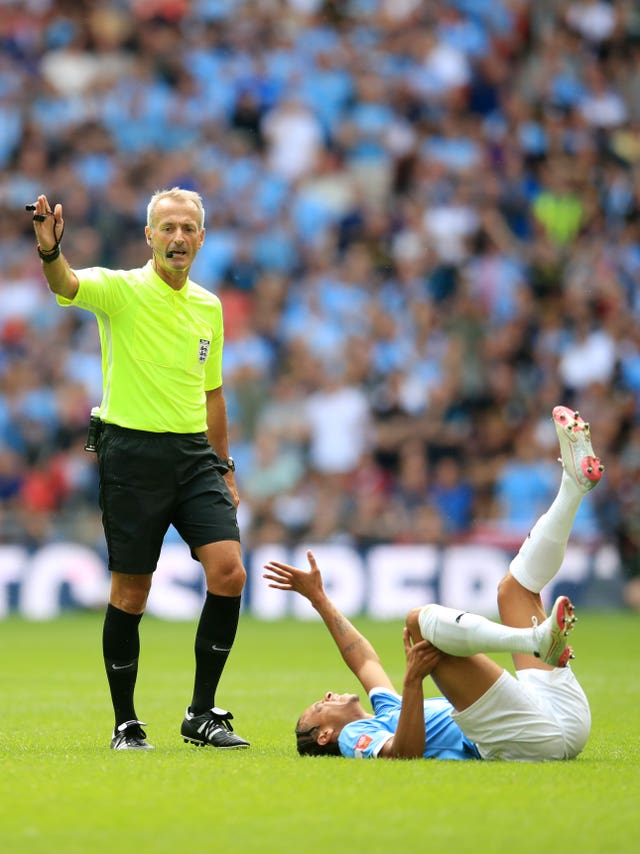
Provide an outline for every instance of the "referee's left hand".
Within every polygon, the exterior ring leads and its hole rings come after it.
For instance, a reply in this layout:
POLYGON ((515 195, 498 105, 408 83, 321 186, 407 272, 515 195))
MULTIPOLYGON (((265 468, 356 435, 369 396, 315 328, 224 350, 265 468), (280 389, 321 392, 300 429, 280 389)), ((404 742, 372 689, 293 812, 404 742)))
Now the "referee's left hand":
POLYGON ((236 508, 239 506, 240 500, 234 472, 230 470, 223 475, 223 476, 227 486, 231 494, 232 499, 236 508))

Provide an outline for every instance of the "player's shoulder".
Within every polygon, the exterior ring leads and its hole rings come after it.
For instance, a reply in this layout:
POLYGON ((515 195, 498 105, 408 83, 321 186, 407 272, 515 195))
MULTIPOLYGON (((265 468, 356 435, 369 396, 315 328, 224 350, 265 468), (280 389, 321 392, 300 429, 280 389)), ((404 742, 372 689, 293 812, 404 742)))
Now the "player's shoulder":
POLYGON ((380 687, 374 687, 369 692, 369 698, 375 713, 377 714, 384 712, 392 711, 401 707, 402 701, 402 697, 394 691, 388 688, 380 687))
POLYGON ((389 688, 379 686, 377 687, 373 687, 369 692, 369 697, 371 698, 375 695, 384 695, 401 700, 401 695, 389 688))

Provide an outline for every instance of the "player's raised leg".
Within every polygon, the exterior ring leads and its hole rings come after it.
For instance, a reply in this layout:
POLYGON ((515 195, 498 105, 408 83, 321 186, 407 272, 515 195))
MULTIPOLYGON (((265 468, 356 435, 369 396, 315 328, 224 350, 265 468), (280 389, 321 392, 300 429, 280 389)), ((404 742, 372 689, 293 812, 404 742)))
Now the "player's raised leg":
POLYGON ((592 448, 590 427, 577 412, 564 406, 555 406, 552 415, 559 442, 563 470, 559 490, 548 511, 537 521, 510 566, 509 571, 499 584, 498 595, 499 614, 503 624, 518 627, 530 626, 533 619, 545 636, 545 647, 536 658, 515 653, 513 657, 516 669, 554 665, 562 667, 573 654, 565 639, 575 622, 574 608, 567 597, 558 597, 547 618, 540 595, 543 588, 555 577, 561 566, 577 511, 584 496, 598 484, 604 471, 604 467, 592 448))
POLYGON ((481 652, 507 651, 512 653, 516 669, 560 667, 566 666, 573 653, 565 640, 575 621, 573 606, 567 597, 558 597, 547 619, 539 592, 552 580, 560 568, 576 513, 585 494, 600 481, 604 468, 594 453, 591 444, 589 427, 577 413, 559 405, 552 413, 560 443, 563 471, 559 491, 548 511, 537 521, 498 587, 498 604, 502 625, 478 615, 431 604, 408 615, 408 625, 417 621, 421 635, 440 649, 452 655, 466 656, 481 652))
MULTIPOLYGON (((448 655, 462 657, 475 657, 478 653, 509 652, 514 656, 526 657, 542 667, 565 667, 573 653, 565 639, 574 623, 573 608, 568 597, 558 597, 548 620, 542 611, 542 618, 530 614, 527 626, 513 626, 492 621, 483 616, 436 604, 431 604, 412 610, 407 617, 406 624, 413 638, 420 636, 448 655)), ((534 666, 530 663, 522 666, 534 666)))

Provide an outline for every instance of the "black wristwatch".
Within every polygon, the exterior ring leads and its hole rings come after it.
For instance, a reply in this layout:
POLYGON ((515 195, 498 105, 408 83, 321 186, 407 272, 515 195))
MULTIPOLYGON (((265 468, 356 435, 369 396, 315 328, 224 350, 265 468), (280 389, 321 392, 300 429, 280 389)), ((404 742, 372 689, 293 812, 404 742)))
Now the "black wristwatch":
POLYGON ((221 460, 222 463, 227 467, 228 471, 236 472, 235 471, 236 468, 234 459, 230 456, 225 460, 221 460))

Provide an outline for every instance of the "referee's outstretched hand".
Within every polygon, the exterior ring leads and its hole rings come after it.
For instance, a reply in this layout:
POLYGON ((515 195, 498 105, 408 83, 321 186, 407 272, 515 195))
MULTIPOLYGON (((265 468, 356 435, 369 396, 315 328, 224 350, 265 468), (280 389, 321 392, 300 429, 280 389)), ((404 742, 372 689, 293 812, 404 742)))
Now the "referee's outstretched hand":
POLYGON ((42 251, 46 252, 54 249, 61 239, 64 228, 63 212, 61 203, 56 204, 53 211, 45 195, 40 194, 35 204, 35 210, 33 216, 33 226, 37 241, 42 251))

